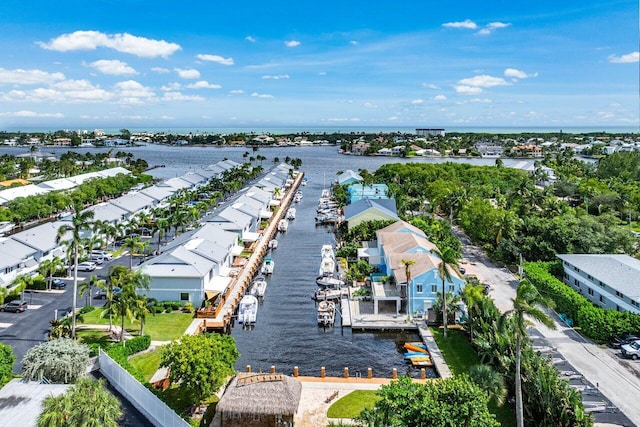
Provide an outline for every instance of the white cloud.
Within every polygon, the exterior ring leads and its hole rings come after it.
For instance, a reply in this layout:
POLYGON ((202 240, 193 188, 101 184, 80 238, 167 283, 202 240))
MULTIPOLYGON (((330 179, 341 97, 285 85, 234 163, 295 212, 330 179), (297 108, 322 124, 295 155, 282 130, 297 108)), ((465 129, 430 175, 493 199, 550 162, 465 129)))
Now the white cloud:
POLYGON ((437 85, 428 83, 422 83, 422 87, 430 89, 438 90, 440 89, 437 85))
POLYGON ((479 87, 475 87, 466 85, 456 85, 454 87, 457 93, 465 95, 474 95, 479 94, 483 92, 483 89, 479 87))
POLYGON ((495 21, 497 22, 492 22, 487 25, 476 33, 478 35, 488 35, 494 32, 495 30, 508 27, 512 25, 510 23, 506 23, 495 21))
POLYGON ((165 92, 162 98, 162 101, 202 101, 206 98, 204 98, 200 96, 190 95, 185 95, 179 92, 165 92))
POLYGON ((155 67, 151 68, 152 71, 159 74, 163 74, 170 73, 170 70, 166 68, 159 67, 155 67))
POLYGON ((127 81, 119 82, 114 85, 118 99, 118 102, 124 104, 133 104, 137 105, 154 100, 156 100, 155 94, 152 89, 149 88, 134 80, 129 80, 127 81))
POLYGON ((438 101, 442 101, 447 100, 447 97, 444 95, 440 94, 433 97, 433 100, 438 101))
POLYGON ((220 89, 222 86, 218 84, 209 83, 209 82, 203 80, 192 84, 187 85, 186 87, 192 89, 220 89))
POLYGON ((387 119, 390 121, 395 121, 399 119, 400 118, 396 116, 392 116, 387 119))
POLYGON ((284 42, 287 47, 296 47, 302 44, 300 43, 302 42, 295 40, 289 40, 291 41, 286 41, 284 42))
POLYGON ((507 68, 504 72, 504 76, 507 77, 514 79, 522 79, 526 78, 537 77, 538 73, 530 73, 530 74, 520 70, 512 68, 507 68))
POLYGON ((28 91, 13 90, 9 92, 0 94, 1 100, 9 102, 19 101, 57 103, 98 103, 111 101, 114 97, 113 93, 106 91, 86 80, 66 80, 51 84, 49 88, 38 88, 28 91))
POLYGON ((227 58, 221 57, 223 56, 208 54, 200 54, 196 55, 198 59, 205 61, 214 62, 218 63, 222 65, 228 65, 226 66, 234 65, 234 61, 232 57, 227 58))
POLYGON ((422 99, 415 99, 411 101, 411 104, 418 105, 424 103, 424 100, 422 99))
POLYGON ((119 60, 100 60, 92 62, 88 65, 96 69, 104 74, 113 75, 127 75, 138 74, 135 69, 127 65, 126 63, 119 60))
POLYGON ((277 80, 284 79, 288 79, 291 77, 287 74, 284 74, 280 75, 264 75, 263 74, 262 79, 270 79, 277 80))
POLYGON ((354 46, 358 45, 359 43, 359 42, 355 40, 351 40, 349 43, 354 46))
POLYGON ((160 116, 160 119, 163 120, 174 120, 175 118, 176 117, 165 115, 160 116))
POLYGON ((327 75, 327 72, 322 71, 317 73, 319 74, 317 75, 323 76, 327 75))
POLYGON ((639 61, 640 57, 640 52, 635 51, 631 53, 619 56, 613 55, 609 55, 608 59, 610 63, 634 63, 639 61))
POLYGON ((77 50, 94 50, 99 47, 104 47, 113 49, 120 52, 132 54, 141 57, 151 58, 154 57, 167 57, 181 49, 180 45, 162 40, 156 40, 135 36, 127 33, 117 34, 107 34, 97 31, 77 31, 69 34, 64 34, 51 40, 47 43, 41 42, 36 42, 39 46, 45 49, 63 52, 77 50))
POLYGON ((0 113, 0 117, 27 117, 31 118, 35 117, 50 118, 62 118, 65 116, 60 113, 37 113, 32 111, 22 110, 21 111, 11 112, 6 112, 0 113))
POLYGON ((358 118, 330 118, 325 121, 332 122, 360 122, 360 119, 358 118))
POLYGON ((251 94, 252 97, 265 98, 273 98, 273 95, 267 94, 260 94, 256 92, 255 92, 251 94))
POLYGON ((474 98, 470 100, 469 101, 469 102, 476 103, 491 103, 492 101, 491 99, 485 98, 474 98))
POLYGON ((230 90, 229 93, 234 94, 244 94, 245 92, 244 90, 240 89, 233 89, 235 90, 230 90))
POLYGON ((478 27, 476 23, 469 19, 464 20, 466 21, 458 22, 450 22, 442 24, 443 27, 448 28, 454 28, 473 29, 477 29, 478 27))
POLYGON ((467 86, 478 87, 482 88, 500 86, 509 85, 509 83, 500 77, 495 77, 487 75, 479 75, 469 78, 463 79, 458 82, 461 85, 467 86))
POLYGON ((0 84, 30 85, 41 84, 48 84, 65 79, 64 73, 50 73, 36 69, 30 70, 17 69, 13 70, 6 70, 0 67, 0 84))
POLYGON ((245 37, 245 40, 250 41, 248 42, 255 43, 256 41, 257 40, 253 37, 249 35, 245 37))
POLYGON ((179 77, 185 79, 195 79, 200 78, 200 73, 198 70, 192 69, 185 69, 176 68, 173 70, 178 73, 179 77))
POLYGON ((378 106, 370 102, 366 102, 362 105, 367 108, 371 108, 373 109, 378 108, 378 106))
POLYGON ((161 90, 164 91, 174 91, 178 90, 182 88, 182 86, 180 83, 176 82, 172 82, 172 83, 167 84, 160 87, 161 90))

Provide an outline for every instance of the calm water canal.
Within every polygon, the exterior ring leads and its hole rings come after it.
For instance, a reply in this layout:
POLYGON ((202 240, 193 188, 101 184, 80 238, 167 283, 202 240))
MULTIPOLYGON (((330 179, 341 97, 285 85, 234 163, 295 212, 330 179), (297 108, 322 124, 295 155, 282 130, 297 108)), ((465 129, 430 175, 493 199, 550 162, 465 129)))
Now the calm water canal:
MULTIPOLYGON (((412 160, 378 157, 360 157, 339 155, 335 146, 261 148, 257 154, 242 148, 214 148, 146 146, 122 150, 144 159, 151 165, 166 165, 151 171, 152 175, 164 179, 181 175, 227 158, 240 162, 246 161, 242 154, 249 151, 253 157, 259 154, 265 156, 264 166, 268 167, 276 156, 282 161, 286 156, 302 159, 302 168, 310 183, 305 187, 300 187, 305 197, 297 206, 297 217, 291 223, 287 232, 278 236, 279 246, 272 254, 275 264, 274 274, 270 277, 264 301, 259 308, 257 324, 252 330, 244 330, 237 324, 232 332, 241 354, 236 369, 243 370, 246 365, 251 365, 253 369, 267 371, 273 364, 279 372, 291 374, 294 366, 299 366, 300 375, 319 375, 321 367, 326 367, 327 375, 340 376, 346 366, 352 374, 359 372, 366 376, 367 368, 371 367, 375 376, 391 377, 392 368, 397 368, 399 374, 408 373, 408 365, 403 361, 403 342, 419 339, 417 335, 396 332, 376 333, 353 332, 348 328, 342 329, 338 320, 334 328, 325 329, 318 327, 316 317, 316 303, 310 298, 316 288, 315 280, 320 262, 320 249, 323 244, 334 243, 334 237, 329 228, 315 226, 315 211, 321 190, 335 180, 337 171, 365 169, 373 171, 385 163, 412 160)), ((456 160, 478 164, 494 164, 494 159, 456 160)), ((24 148, 1 149, 0 153, 20 154, 29 150, 24 148)), ((412 161, 430 163, 443 161, 439 159, 416 159, 412 161)), ((67 149, 45 149, 59 154, 67 149)), ((107 149, 92 148, 91 152, 103 152, 107 149)))

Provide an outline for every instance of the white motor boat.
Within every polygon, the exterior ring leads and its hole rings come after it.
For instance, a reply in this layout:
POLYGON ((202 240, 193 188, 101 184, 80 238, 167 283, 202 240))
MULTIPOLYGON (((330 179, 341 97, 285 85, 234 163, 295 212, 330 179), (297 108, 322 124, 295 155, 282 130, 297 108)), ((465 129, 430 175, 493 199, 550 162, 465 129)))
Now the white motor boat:
POLYGON ((335 313, 336 309, 335 302, 326 300, 324 300, 319 303, 317 316, 318 324, 322 326, 332 326, 335 321, 335 313))
POLYGON ((276 249, 278 246, 278 241, 276 239, 272 239, 268 244, 268 248, 271 249, 276 249))
POLYGON ((238 309, 238 321, 245 326, 251 325, 255 324, 257 318, 258 300, 254 295, 245 295, 240 301, 238 309))
POLYGON ((288 228, 289 224, 288 220, 284 219, 281 219, 278 224, 278 231, 282 232, 286 232, 288 228))
POLYGON ((267 257, 264 261, 261 269, 261 273, 265 275, 269 275, 273 273, 274 267, 274 262, 271 257, 267 257))
POLYGON ((336 270, 336 266, 335 259, 331 257, 324 257, 326 258, 322 258, 321 264, 319 270, 319 275, 324 277, 325 276, 333 276, 336 270))
POLYGON ((330 258, 335 259, 335 257, 333 247, 331 244, 326 244, 322 246, 321 251, 321 258, 330 258))
POLYGON ((255 296, 259 298, 263 298, 265 294, 267 285, 267 281, 262 277, 257 277, 253 282, 250 289, 250 294, 255 296))
POLYGON ((316 282, 319 287, 325 289, 339 289, 346 285, 343 280, 329 276, 321 276, 316 279, 316 282))
POLYGON ((287 210, 286 215, 286 219, 289 220, 295 220, 296 216, 296 209, 292 207, 291 207, 287 210))

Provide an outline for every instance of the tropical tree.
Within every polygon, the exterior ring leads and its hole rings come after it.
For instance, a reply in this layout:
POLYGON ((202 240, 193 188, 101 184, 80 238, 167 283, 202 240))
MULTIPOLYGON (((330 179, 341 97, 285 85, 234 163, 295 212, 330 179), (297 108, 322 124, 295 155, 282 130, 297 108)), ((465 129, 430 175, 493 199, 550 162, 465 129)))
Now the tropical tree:
POLYGON ((8 345, 0 343, 0 387, 4 386, 7 382, 14 378, 14 375, 12 369, 15 362, 16 358, 12 348, 8 345))
POLYGON ((467 307, 468 315, 468 320, 470 341, 473 342, 474 338, 474 323, 473 314, 477 309, 479 304, 482 299, 486 298, 484 285, 477 283, 467 282, 462 293, 462 298, 467 307))
POLYGON ((407 290, 407 314, 410 321, 411 319, 411 312, 412 314, 411 305, 411 297, 410 293, 411 285, 411 274, 410 267, 416 263, 414 260, 410 260, 402 259, 401 262, 405 269, 405 273, 407 290))
POLYGON ((38 271, 40 274, 48 279, 48 289, 51 290, 52 286, 52 280, 55 273, 60 269, 64 267, 64 264, 61 258, 55 256, 55 257, 41 261, 41 262, 38 268, 38 271))
POLYGON ((91 275, 88 281, 84 281, 79 285, 78 292, 81 297, 86 295, 86 306, 90 305, 90 299, 93 292, 93 287, 103 288, 106 281, 103 279, 98 279, 97 275, 91 275))
POLYGON ((121 246, 124 248, 129 249, 130 261, 129 269, 133 269, 133 260, 134 252, 138 251, 142 251, 145 247, 145 243, 137 235, 136 237, 127 237, 121 246))
POLYGON ((499 328, 502 331, 511 330, 515 333, 516 341, 516 346, 515 353, 516 357, 515 376, 516 417, 518 427, 524 427, 524 417, 522 393, 521 368, 521 343, 527 333, 526 329, 530 322, 526 319, 529 317, 544 324, 551 329, 555 329, 555 325, 550 317, 543 309, 552 306, 552 301, 547 298, 542 296, 537 290, 528 280, 525 279, 520 281, 516 294, 516 298, 512 299, 514 308, 506 312, 500 317, 499 328))
POLYGON ((59 338, 35 346, 28 350, 22 361, 23 365, 22 370, 23 377, 30 380, 36 381, 40 381, 46 378, 49 382, 67 384, 75 382, 77 378, 84 374, 89 360, 89 347, 86 345, 67 338, 59 338))
POLYGON ((117 427, 123 413, 117 398, 106 389, 106 379, 95 380, 89 377, 79 378, 76 384, 65 393, 58 396, 49 396, 43 402, 43 411, 38 418, 38 427, 58 427, 75 426, 98 427, 117 427))
POLYGON ((495 370, 489 365, 483 364, 470 366, 470 378, 485 392, 487 397, 491 400, 498 406, 502 406, 506 399, 507 391, 502 374, 495 370))
POLYGON ((120 292, 116 294, 111 292, 111 297, 105 305, 105 309, 102 314, 115 315, 121 321, 120 340, 124 346, 124 327, 126 318, 132 321, 139 320, 140 315, 147 316, 140 307, 141 300, 137 294, 138 289, 149 290, 150 277, 141 271, 132 271, 128 269, 115 267, 112 271, 111 282, 120 288, 120 292))
POLYGON ((235 374, 234 365, 239 356, 234 339, 231 335, 207 334, 186 335, 168 345, 163 352, 161 358, 161 366, 169 369, 170 375, 170 380, 180 388, 195 395, 197 404, 220 388, 228 376, 235 374))
POLYGON ((443 329, 444 327, 443 335, 446 340, 447 336, 447 292, 445 288, 445 282, 452 282, 453 274, 460 274, 458 270, 459 266, 457 256, 454 250, 448 247, 444 247, 442 250, 438 248, 434 248, 432 252, 440 259, 440 263, 438 265, 438 274, 442 282, 442 292, 443 302, 442 306, 443 312, 443 329))
POLYGON ((78 282, 78 267, 79 254, 84 243, 82 232, 90 229, 91 221, 94 216, 94 211, 87 211, 81 212, 77 206, 75 215, 73 216, 70 224, 66 223, 59 227, 56 237, 56 243, 60 243, 70 232, 70 236, 67 241, 73 253, 74 272, 72 301, 72 323, 71 336, 74 340, 76 336, 76 320, 75 313, 77 304, 78 282))

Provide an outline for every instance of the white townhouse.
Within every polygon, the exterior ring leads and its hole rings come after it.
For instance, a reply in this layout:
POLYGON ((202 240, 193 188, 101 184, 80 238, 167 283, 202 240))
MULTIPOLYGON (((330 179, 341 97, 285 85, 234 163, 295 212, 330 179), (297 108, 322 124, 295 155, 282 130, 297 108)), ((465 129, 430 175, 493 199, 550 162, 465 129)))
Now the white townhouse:
POLYGON ((259 188, 255 186, 249 188, 245 194, 245 196, 253 199, 259 201, 262 205, 262 209, 266 210, 270 210, 270 208, 274 206, 278 206, 280 203, 272 198, 272 193, 259 188))
POLYGON ((155 200, 141 193, 130 193, 111 200, 109 203, 127 212, 124 219, 128 220, 135 214, 143 211, 147 211, 156 205, 156 201, 155 200))
MULTIPOLYGON (((105 202, 89 207, 82 212, 89 211, 94 213, 92 221, 101 221, 113 225, 126 220, 126 219, 131 213, 126 210, 108 202, 105 202)), ((72 220, 72 214, 64 219, 72 220)))
POLYGON ((230 206, 218 213, 215 213, 205 219, 207 223, 215 224, 218 227, 224 230, 233 232, 240 236, 241 240, 244 242, 255 242, 259 237, 259 233, 257 231, 259 225, 256 220, 256 219, 230 206))
MULTIPOLYGON (((51 259, 56 256, 61 258, 65 258, 65 246, 56 242, 57 233, 61 226, 66 224, 63 220, 42 224, 32 228, 12 235, 11 239, 15 240, 36 250, 34 257, 36 261, 40 262, 45 259, 51 259)), ((66 234, 61 241, 70 239, 70 233, 66 234)))
POLYGON ((4 287, 8 287, 18 275, 31 273, 37 268, 38 262, 36 259, 38 252, 35 248, 28 246, 10 238, 2 238, 0 241, 0 286, 4 287))
POLYGON ((640 314, 640 260, 624 254, 560 254, 556 256, 562 261, 564 271, 563 282, 600 307, 620 311, 628 311, 633 313, 640 314))
POLYGON ((198 308, 205 299, 211 299, 220 294, 225 294, 232 280, 230 276, 231 268, 235 254, 239 254, 242 250, 237 241, 238 237, 233 233, 218 229, 213 225, 206 225, 200 229, 192 231, 186 236, 181 236, 164 248, 162 253, 156 257, 145 262, 138 268, 150 277, 149 291, 143 291, 149 298, 155 298, 160 301, 179 301, 183 303, 190 302, 198 308))
POLYGON ((175 194, 174 190, 168 187, 160 187, 155 185, 146 188, 138 192, 154 200, 154 207, 161 206, 169 198, 175 194))

